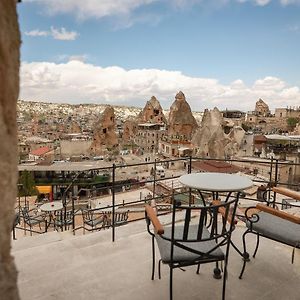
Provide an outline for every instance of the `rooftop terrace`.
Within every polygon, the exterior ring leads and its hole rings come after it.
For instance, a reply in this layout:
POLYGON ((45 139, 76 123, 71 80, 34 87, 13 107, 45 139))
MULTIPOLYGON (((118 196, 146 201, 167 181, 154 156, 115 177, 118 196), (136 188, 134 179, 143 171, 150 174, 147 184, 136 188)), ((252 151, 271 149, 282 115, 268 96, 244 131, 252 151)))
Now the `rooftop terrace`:
MULTIPOLYGON (((68 231, 61 233, 55 232, 23 238, 13 241, 13 253, 19 273, 18 284, 22 300, 50 300, 110 299, 134 300, 147 299, 168 299, 168 266, 162 266, 162 280, 151 281, 151 239, 146 230, 145 221, 137 221, 118 228, 116 232, 116 242, 111 242, 111 230, 106 230, 79 236, 72 236, 68 231)), ((262 239, 257 256, 248 263, 242 280, 238 279, 242 263, 241 257, 231 248, 229 263, 229 273, 226 296, 228 300, 242 299, 247 300, 258 300, 265 299, 280 300, 284 299, 295 300, 299 299, 300 265, 300 251, 296 251, 294 264, 290 264, 292 248, 266 239, 262 239)), ((212 279, 213 264, 202 265, 200 274, 196 275, 196 267, 186 268, 186 273, 176 268, 174 279, 174 299, 221 299, 221 289, 222 281, 212 279)), ((244 231, 244 226, 239 223, 232 237, 237 246, 241 246, 241 235, 244 231)), ((161 217, 163 223, 168 223, 170 216, 166 215, 161 217)), ((250 246, 254 245, 253 237, 249 235, 248 240, 250 246)))

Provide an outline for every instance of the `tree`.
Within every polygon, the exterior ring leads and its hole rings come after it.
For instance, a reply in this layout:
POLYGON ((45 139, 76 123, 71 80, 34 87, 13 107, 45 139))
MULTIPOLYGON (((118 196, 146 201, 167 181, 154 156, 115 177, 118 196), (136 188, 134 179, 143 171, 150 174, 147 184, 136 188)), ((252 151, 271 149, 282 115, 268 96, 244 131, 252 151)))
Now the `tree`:
POLYGON ((19 177, 19 182, 22 186, 20 193, 20 196, 24 196, 35 195, 37 192, 35 183, 34 178, 31 172, 24 170, 21 174, 20 179, 19 177))
POLYGON ((291 117, 287 119, 287 122, 288 126, 292 129, 296 126, 299 121, 299 118, 297 118, 291 117))

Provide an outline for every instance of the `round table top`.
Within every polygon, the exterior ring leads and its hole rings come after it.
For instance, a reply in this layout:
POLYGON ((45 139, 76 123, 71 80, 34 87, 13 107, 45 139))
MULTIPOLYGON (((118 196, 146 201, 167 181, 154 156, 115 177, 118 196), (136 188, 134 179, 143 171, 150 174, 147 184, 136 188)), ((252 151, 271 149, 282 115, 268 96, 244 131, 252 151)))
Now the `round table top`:
POLYGON ((210 172, 212 173, 193 173, 184 175, 179 178, 179 182, 187 187, 194 188, 205 191, 220 192, 242 191, 243 190, 249 188, 253 186, 253 182, 248 177, 235 174, 220 173, 216 173, 210 172))
POLYGON ((40 209, 43 211, 47 211, 49 212, 53 211, 60 210, 64 207, 63 206, 62 202, 58 201, 52 201, 54 202, 49 202, 44 204, 40 206, 40 209))

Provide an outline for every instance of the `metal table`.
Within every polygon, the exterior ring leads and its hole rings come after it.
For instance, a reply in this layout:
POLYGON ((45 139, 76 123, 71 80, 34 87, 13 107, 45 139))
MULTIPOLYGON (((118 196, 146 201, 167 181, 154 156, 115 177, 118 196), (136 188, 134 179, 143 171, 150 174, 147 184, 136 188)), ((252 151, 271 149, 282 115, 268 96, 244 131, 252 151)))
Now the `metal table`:
MULTIPOLYGON (((205 200, 202 191, 207 192, 212 192, 213 200, 218 199, 220 192, 227 193, 226 202, 231 196, 233 192, 237 194, 233 196, 238 200, 242 191, 249 188, 253 186, 253 182, 248 177, 235 174, 219 173, 211 173, 193 173, 184 175, 179 178, 179 182, 187 187, 197 189, 202 198, 203 204, 205 206, 205 200)), ((242 252, 238 248, 231 240, 230 242, 235 250, 239 253, 241 257, 244 257, 242 252)), ((215 278, 220 278, 220 274, 218 277, 216 274, 215 278)))
POLYGON ((238 198, 240 193, 244 190, 253 186, 253 182, 248 177, 235 174, 217 173, 193 173, 184 175, 179 178, 179 182, 184 185, 190 188, 193 188, 198 190, 205 204, 204 198, 201 192, 202 191, 208 192, 212 192, 213 199, 218 199, 219 192, 227 192, 227 200, 230 197, 232 192, 238 192, 237 196, 238 198))
POLYGON ((51 223, 52 220, 55 226, 55 217, 54 212, 57 211, 61 210, 63 209, 63 205, 61 201, 53 201, 44 204, 40 206, 40 210, 45 212, 48 213, 49 217, 49 220, 47 225, 46 226, 46 232, 49 227, 51 223))

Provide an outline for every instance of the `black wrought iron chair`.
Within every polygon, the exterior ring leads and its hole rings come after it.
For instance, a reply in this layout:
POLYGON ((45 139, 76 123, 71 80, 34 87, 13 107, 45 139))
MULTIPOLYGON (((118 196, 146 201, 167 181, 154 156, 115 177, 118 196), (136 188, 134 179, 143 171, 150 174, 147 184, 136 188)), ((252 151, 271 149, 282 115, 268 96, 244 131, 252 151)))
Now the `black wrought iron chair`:
MULTIPOLYGON (((129 210, 125 210, 127 211, 117 211, 115 212, 115 216, 114 223, 116 227, 119 226, 121 226, 127 224, 129 216, 129 210)), ((112 211, 103 211, 103 213, 106 217, 106 227, 108 228, 112 226, 112 211)))
POLYGON ((108 223, 107 217, 103 212, 99 212, 99 210, 91 209, 82 209, 83 227, 83 231, 85 234, 85 230, 92 231, 97 230, 101 230, 102 228, 106 228, 108 223))
MULTIPOLYGON (((155 212, 151 206, 146 205, 146 219, 148 231, 152 237, 152 280, 154 279, 155 267, 155 239, 160 252, 162 263, 168 265, 170 269, 170 299, 173 299, 173 269, 194 265, 198 265, 197 272, 199 274, 200 265, 206 263, 217 263, 214 272, 217 277, 221 272, 218 266, 218 262, 224 261, 222 299, 225 299, 225 294, 227 274, 227 265, 231 238, 231 234, 234 229, 234 217, 238 200, 234 199, 223 203, 217 200, 213 201, 212 205, 204 206, 194 206, 182 205, 174 200, 172 215, 172 225, 164 228, 161 224, 155 212), (151 222, 154 228, 153 232, 150 227, 151 222), (178 219, 178 216, 182 218, 182 214, 184 215, 183 220, 178 219), (220 212, 223 218, 218 218, 220 212), (178 215, 179 209, 181 211, 178 215)), ((160 277, 160 261, 158 273, 160 277)))
POLYGON ((34 230, 33 227, 37 226, 38 225, 41 232, 42 230, 41 224, 43 224, 45 228, 45 232, 47 227, 46 214, 42 213, 39 212, 38 209, 35 208, 30 210, 26 207, 23 207, 21 210, 22 215, 24 222, 24 228, 26 233, 26 225, 28 225, 30 229, 30 234, 31 236, 33 232, 37 233, 41 233, 34 230))
POLYGON ((270 190, 267 190, 264 195, 264 200, 266 205, 260 203, 253 207, 249 207, 245 212, 246 221, 245 221, 247 228, 242 238, 243 240, 243 266, 239 278, 241 279, 245 270, 245 268, 250 256, 247 250, 246 236, 250 233, 256 235, 256 245, 253 256, 254 259, 259 248, 260 237, 262 237, 293 247, 292 254, 292 264, 294 260, 294 253, 296 248, 300 249, 300 217, 288 213, 277 209, 283 203, 276 202, 276 197, 273 196, 269 199, 269 193, 272 192, 278 193, 295 199, 296 200, 300 200, 300 193, 288 189, 286 188, 274 187, 270 190))
POLYGON ((69 229, 70 227, 73 223, 73 218, 75 218, 75 215, 72 210, 67 210, 66 212, 63 210, 59 211, 55 211, 54 214, 54 226, 55 230, 56 230, 60 229, 62 232, 64 228, 69 229))

